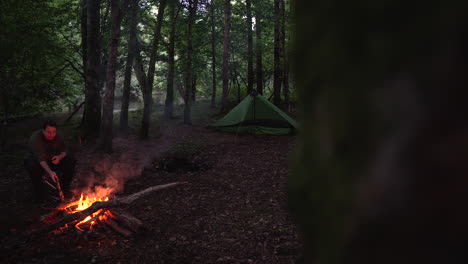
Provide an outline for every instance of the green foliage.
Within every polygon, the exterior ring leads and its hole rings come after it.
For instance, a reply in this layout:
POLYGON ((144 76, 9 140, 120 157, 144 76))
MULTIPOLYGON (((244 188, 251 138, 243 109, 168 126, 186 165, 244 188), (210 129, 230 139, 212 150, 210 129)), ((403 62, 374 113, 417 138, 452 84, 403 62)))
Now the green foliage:
POLYGON ((21 114, 55 110, 57 106, 70 104, 76 100, 77 93, 80 89, 81 78, 72 67, 76 59, 73 45, 77 45, 76 34, 77 21, 73 11, 70 7, 73 2, 67 1, 26 0, 22 1, 7 0, 2 2, 0 37, 0 59, 2 63, 0 67, 0 77, 2 82, 1 91, 1 110, 4 117, 21 114))
MULTIPOLYGON (((6 0, 1 2, 0 15, 0 59, 2 63, 0 67, 0 111, 3 118, 10 116, 33 113, 71 110, 84 100, 84 72, 81 42, 81 13, 80 0, 6 0)), ((197 83, 197 95, 209 97, 212 89, 211 26, 210 7, 214 6, 217 88, 221 90, 224 23, 224 2, 220 0, 200 1, 193 30, 193 65, 197 83)), ((231 41, 232 55, 230 59, 233 75, 240 75, 246 81, 247 60, 246 9, 244 1, 234 1, 232 11, 231 41)), ((139 0, 139 23, 137 33, 142 49, 141 53, 145 67, 147 67, 159 1, 139 0)), ((176 24, 176 76, 175 87, 184 87, 187 37, 187 1, 175 1, 179 11, 176 24)), ((254 6, 261 5, 264 14, 263 25, 263 57, 265 77, 268 86, 273 72, 273 1, 269 0, 253 1, 252 13, 255 19, 254 6)), ((105 60, 110 29, 109 24, 109 10, 107 1, 101 1, 102 60, 105 60)), ((121 42, 119 48, 117 82, 123 78, 123 68, 127 54, 128 22, 124 21, 121 42)), ((164 94, 167 82, 167 61, 158 61, 156 67, 155 84, 154 91, 164 94)), ((170 26, 167 8, 166 9, 159 52, 160 57, 167 57, 167 45, 170 26)), ((237 97, 237 86, 233 83, 230 96, 237 97)), ((180 95, 176 90, 175 94, 176 98, 180 95)), ((244 81, 239 78, 242 86, 244 81)), ((219 90, 216 95, 222 95, 219 90)))

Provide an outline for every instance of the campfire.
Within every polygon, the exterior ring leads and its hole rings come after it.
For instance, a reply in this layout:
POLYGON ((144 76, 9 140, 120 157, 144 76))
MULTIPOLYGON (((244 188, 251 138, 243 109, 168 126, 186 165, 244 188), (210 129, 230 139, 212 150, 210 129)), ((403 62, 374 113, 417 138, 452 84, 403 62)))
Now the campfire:
MULTIPOLYGON (((103 198, 94 196, 92 199, 88 195, 84 197, 84 193, 81 193, 80 199, 76 201, 63 205, 57 208, 57 210, 63 213, 72 214, 77 212, 82 211, 90 207, 93 203, 98 202, 108 201, 110 199, 107 197, 103 198)), ((79 222, 74 225, 77 229, 84 232, 86 228, 87 229, 91 230, 93 226, 99 223, 106 222, 108 217, 112 217, 110 211, 105 209, 100 209, 86 217, 85 219, 79 222)), ((44 222, 50 221, 51 220, 46 218, 44 222)), ((68 227, 68 223, 67 225, 64 227, 68 227)))
POLYGON ((151 187, 139 192, 124 197, 113 199, 95 194, 89 195, 81 194, 80 199, 60 206, 56 208, 42 220, 45 225, 40 232, 56 231, 60 233, 72 227, 84 233, 89 233, 90 231, 111 230, 126 237, 130 236, 144 229, 143 222, 119 207, 130 204, 135 200, 154 191, 172 187, 182 184, 187 182, 176 182, 173 183, 151 187))

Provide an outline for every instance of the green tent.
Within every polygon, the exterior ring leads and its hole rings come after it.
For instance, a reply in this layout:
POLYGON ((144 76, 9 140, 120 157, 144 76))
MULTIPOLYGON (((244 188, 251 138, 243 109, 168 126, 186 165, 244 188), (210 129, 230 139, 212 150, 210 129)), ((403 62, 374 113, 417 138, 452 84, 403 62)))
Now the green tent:
POLYGON ((298 126, 296 121, 291 118, 285 113, 262 96, 254 92, 246 97, 235 107, 227 114, 213 125, 216 128, 222 131, 240 133, 267 134, 277 135, 288 134, 294 132, 298 126))

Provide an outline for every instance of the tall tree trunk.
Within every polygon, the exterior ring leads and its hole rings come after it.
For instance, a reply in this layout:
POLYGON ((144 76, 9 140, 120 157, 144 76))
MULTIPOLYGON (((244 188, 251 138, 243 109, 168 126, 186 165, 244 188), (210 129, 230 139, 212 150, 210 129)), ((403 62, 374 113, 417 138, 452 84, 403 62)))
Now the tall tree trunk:
POLYGON ((192 91, 192 97, 191 95, 192 101, 193 102, 197 101, 196 100, 196 89, 197 79, 197 75, 195 74, 191 74, 193 75, 192 79, 192 83, 191 87, 192 91))
POLYGON ((228 96, 229 84, 229 63, 230 35, 231 13, 231 5, 230 0, 225 0, 224 11, 224 34, 223 57, 223 86, 221 106, 221 112, 225 111, 227 107, 228 96))
POLYGON ((241 86, 239 81, 238 78, 239 75, 235 75, 235 77, 233 79, 233 83, 235 82, 237 85, 237 103, 240 103, 241 99, 241 86))
POLYGON ((195 17, 198 4, 198 0, 189 0, 189 11, 188 32, 188 36, 187 59, 186 71, 185 90, 185 96, 184 119, 184 124, 192 125, 191 115, 192 95, 193 68, 192 70, 193 50, 192 36, 193 32, 193 25, 195 21, 195 17))
POLYGON ((147 85, 146 84, 147 80, 143 65, 143 61, 140 53, 140 49, 137 40, 136 45, 136 49, 134 61, 134 66, 133 64, 135 75, 139 84, 144 99, 146 95, 145 90, 147 85))
POLYGON ((98 136, 101 123, 101 99, 99 85, 100 55, 99 29, 100 15, 100 0, 87 0, 87 39, 86 43, 87 48, 86 75, 86 83, 85 104, 83 122, 83 127, 87 136, 98 136))
POLYGON ((124 132, 128 130, 128 114, 130 98, 130 94, 131 86, 130 88, 132 73, 132 68, 135 54, 136 42, 136 34, 138 6, 138 0, 132 0, 131 7, 130 5, 131 13, 130 29, 129 36, 128 47, 128 51, 125 71, 124 78, 124 84, 123 88, 122 97, 120 117, 120 130, 124 132))
POLYGON ((111 33, 109 45, 109 52, 106 75, 107 84, 104 97, 103 112, 103 117, 101 127, 101 131, 99 143, 99 150, 109 153, 112 152, 113 126, 114 95, 116 77, 117 59, 118 47, 120 36, 120 27, 123 16, 122 9, 127 9, 129 0, 125 0, 121 8, 119 5, 119 0, 111 0, 111 33))
POLYGON ((81 39, 81 48, 82 56, 83 68, 83 72, 86 73, 87 55, 87 0, 82 0, 80 1, 81 9, 80 23, 81 39))
MULTIPOLYGON (((87 90, 86 78, 87 72, 87 19, 87 0, 81 0, 80 3, 81 12, 80 21, 81 43, 82 60, 84 77, 84 93, 86 96, 87 90)), ((83 113, 81 121, 81 126, 84 127, 84 115, 87 112, 83 111, 83 113)))
MULTIPOLYGON (((392 1, 392 13, 385 5, 388 1, 373 1, 381 6, 376 9, 350 4, 344 8, 331 8, 330 0, 317 1, 295 1, 296 30, 294 74, 297 82, 301 121, 295 158, 295 169, 289 180, 289 203, 301 228, 304 240, 304 263, 370 264, 451 263, 467 263, 468 215, 465 208, 467 203, 468 171, 466 160, 468 153, 467 134, 468 98, 468 40, 465 26, 468 21, 465 2, 426 1, 423 16, 414 17, 414 13, 421 10, 421 5, 408 6, 408 1, 392 1), (357 15, 374 22, 367 27, 352 19, 357 15), (378 32, 376 43, 376 28, 384 28, 388 25, 400 25, 402 31, 389 29, 378 32), (409 27, 407 21, 415 21, 409 27)), ((334 6, 352 2, 341 1, 334 6)))
POLYGON ((149 132, 150 122, 150 118, 152 110, 152 102, 153 104, 152 96, 152 92, 154 80, 155 65, 157 58, 157 54, 159 42, 161 35, 160 33, 163 20, 164 12, 167 0, 161 0, 159 5, 156 24, 154 32, 154 37, 151 52, 148 71, 146 85, 144 92, 146 95, 144 98, 144 108, 143 112, 142 125, 140 133, 141 138, 144 139, 148 138, 149 132))
POLYGON ((284 104, 286 108, 289 106, 289 58, 286 46, 286 11, 285 0, 280 0, 281 7, 280 5, 280 7, 282 15, 281 30, 281 48, 283 57, 283 90, 284 104))
POLYGON ((252 23, 251 4, 251 0, 246 0, 247 22, 247 29, 248 41, 247 45, 248 49, 248 59, 247 80, 247 92, 250 93, 253 89, 254 80, 253 59, 254 54, 253 53, 253 44, 252 27, 252 23))
POLYGON ((214 18, 215 20, 214 13, 214 0, 212 0, 210 4, 210 8, 211 28, 211 42, 212 62, 212 90, 211 103, 211 107, 214 108, 216 104, 216 42, 215 27, 215 23, 214 18))
POLYGON ((289 71, 290 73, 289 66, 289 60, 287 56, 285 56, 283 62, 284 60, 283 69, 283 90, 284 104, 286 108, 288 108, 290 104, 290 99, 289 80, 289 71))
POLYGON ((261 3, 262 2, 258 1, 255 4, 256 28, 256 35, 256 85, 257 91, 258 93, 263 95, 263 91, 264 87, 263 82, 263 74, 262 51, 262 27, 261 23, 262 19, 262 14, 261 3))
MULTIPOLYGON (((101 47, 101 61, 99 69, 99 87, 100 91, 103 91, 107 82, 107 67, 109 51, 108 49, 108 45, 103 45, 105 36, 111 31, 111 23, 109 20, 109 16, 111 9, 111 4, 110 0, 105 0, 106 5, 104 9, 104 13, 101 17, 100 26, 99 42, 102 46, 101 47)), ((110 34, 108 37, 110 38, 110 34)))
POLYGON ((175 7, 178 0, 170 0, 169 4, 170 6, 170 15, 171 25, 169 37, 168 60, 169 60, 168 67, 167 87, 165 103, 164 114, 165 118, 173 118, 173 113, 174 91, 175 65, 175 36, 176 16, 175 7))
POLYGON ((281 96, 282 76, 281 53, 281 23, 280 0, 274 0, 274 15, 275 19, 274 28, 274 76, 273 81, 274 79, 273 86, 273 103, 277 106, 281 106, 281 96))

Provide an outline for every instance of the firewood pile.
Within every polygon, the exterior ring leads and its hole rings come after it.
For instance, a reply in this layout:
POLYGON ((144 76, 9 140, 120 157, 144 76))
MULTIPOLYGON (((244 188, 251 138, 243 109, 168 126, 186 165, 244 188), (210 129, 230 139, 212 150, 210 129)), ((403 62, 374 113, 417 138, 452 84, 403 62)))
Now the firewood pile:
MULTIPOLYGON (((91 233, 91 232, 98 233, 102 231, 113 231, 125 237, 133 235, 145 230, 145 227, 142 221, 128 213, 128 212, 121 208, 102 208, 91 214, 83 220, 74 220, 51 232, 60 233, 67 229, 73 228, 82 234, 87 235, 91 233)), ((63 216, 72 213, 68 207, 61 206, 43 218, 42 222, 47 225, 52 224, 57 221, 60 221, 63 216)))
POLYGON ((70 228, 74 228, 83 233, 98 232, 101 230, 110 230, 126 237, 133 235, 146 229, 143 222, 119 207, 131 204, 136 200, 152 192, 163 189, 174 187, 188 182, 176 182, 167 184, 154 186, 130 195, 110 200, 102 200, 98 199, 91 201, 82 197, 77 201, 60 206, 44 217, 41 221, 45 224, 40 228, 35 230, 28 234, 30 240, 39 235, 50 232, 55 232, 60 233, 70 228))

